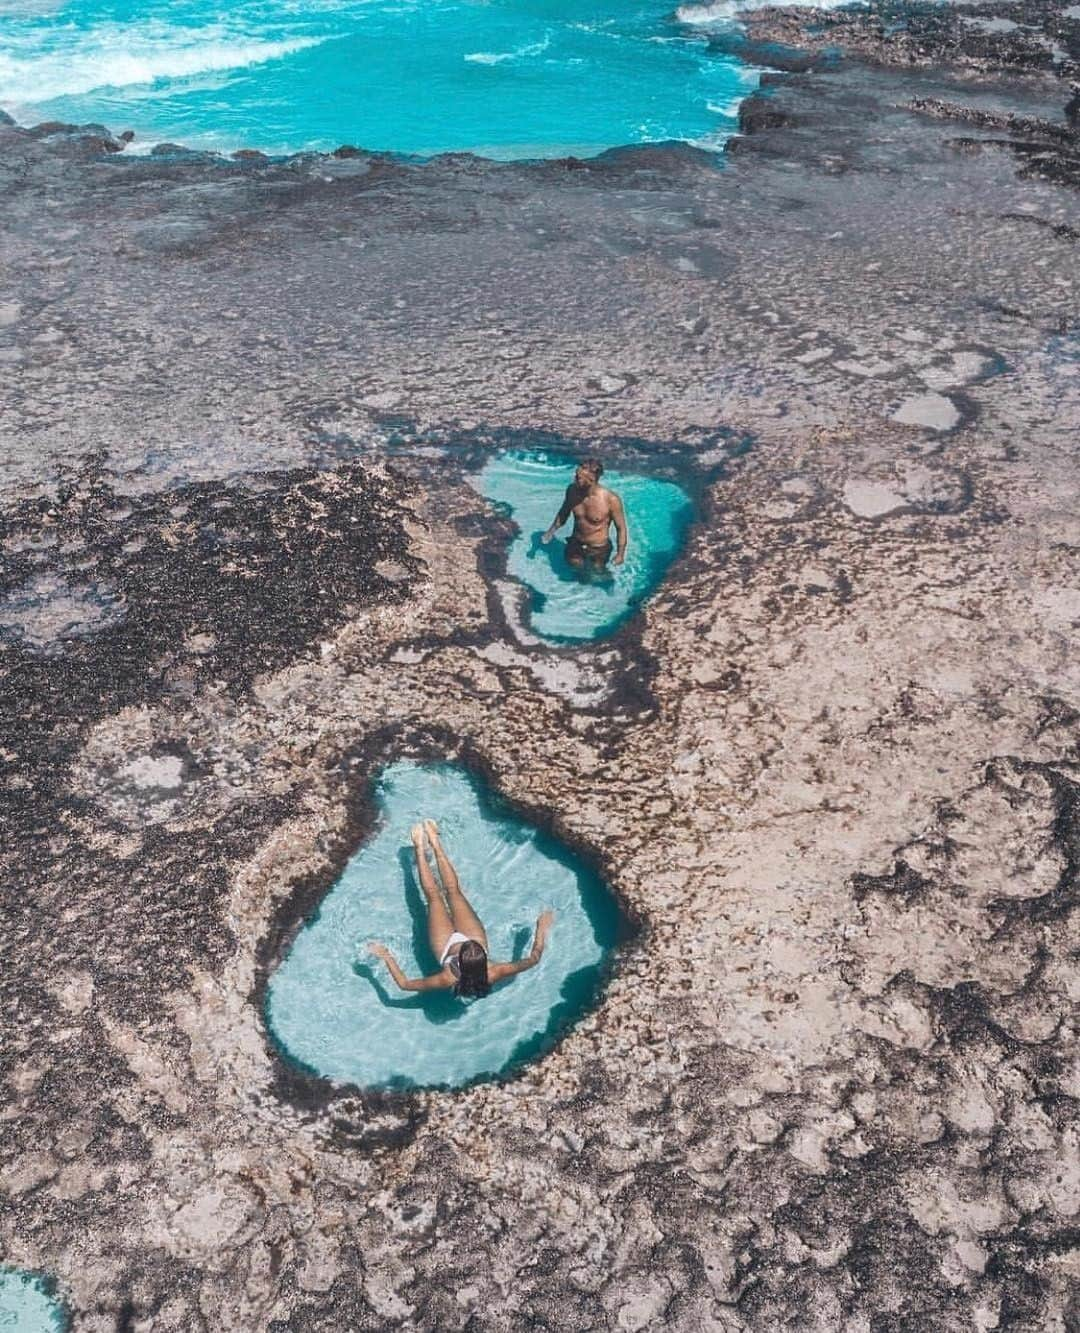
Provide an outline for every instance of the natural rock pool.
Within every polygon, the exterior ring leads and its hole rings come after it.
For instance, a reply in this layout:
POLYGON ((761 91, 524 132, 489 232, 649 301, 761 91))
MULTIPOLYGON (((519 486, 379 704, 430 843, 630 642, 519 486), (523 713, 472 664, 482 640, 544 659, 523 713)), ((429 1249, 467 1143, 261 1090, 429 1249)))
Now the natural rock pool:
POLYGON ((11 1330, 15 1333, 64 1333, 70 1323, 66 1310, 51 1292, 49 1281, 37 1274, 6 1266, 0 1266, 0 1330, 11 1330))
POLYGON ((622 496, 629 534, 626 563, 599 573, 574 570, 565 559, 565 540, 572 530, 572 519, 546 547, 539 539, 559 509, 574 471, 574 461, 566 456, 540 451, 508 451, 487 462, 473 482, 485 497, 506 507, 518 528, 507 557, 508 573, 529 589, 527 616, 530 629, 554 643, 578 643, 605 637, 624 624, 659 583, 684 542, 692 516, 692 503, 687 493, 675 482, 614 469, 604 471, 601 483, 622 496))
POLYGON ((353 856, 310 920, 304 925, 268 985, 265 1011, 269 1031, 288 1061, 320 1076, 368 1088, 456 1086, 509 1072, 548 1049, 565 1029, 595 1002, 606 959, 616 941, 620 916, 614 898, 598 877, 553 838, 502 807, 478 781, 457 765, 401 761, 384 768, 374 787, 378 816, 375 832, 353 856), (428 975, 439 969, 428 943, 425 906, 414 868, 409 828, 424 817, 436 820, 465 892, 486 928, 493 961, 519 959, 530 949, 536 915, 549 906, 558 914, 540 965, 496 987, 485 999, 465 1002, 446 991, 418 995, 398 990, 383 964, 367 953, 368 941, 379 940, 390 948, 408 977, 428 975))

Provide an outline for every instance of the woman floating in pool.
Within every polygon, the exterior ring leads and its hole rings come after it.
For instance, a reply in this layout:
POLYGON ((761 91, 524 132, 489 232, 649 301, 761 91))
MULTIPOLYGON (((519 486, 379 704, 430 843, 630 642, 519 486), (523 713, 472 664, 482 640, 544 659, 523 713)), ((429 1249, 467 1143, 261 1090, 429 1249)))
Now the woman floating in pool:
POLYGON ((429 991, 454 987, 462 997, 478 997, 487 995, 492 986, 533 967, 540 961, 554 914, 550 909, 539 915, 531 952, 518 962, 490 963, 485 929, 462 892, 456 872, 441 843, 435 821, 428 820, 413 827, 412 838, 420 881, 427 902, 429 939, 433 953, 440 961, 440 971, 430 976, 412 979, 405 976, 389 949, 380 943, 369 943, 369 951, 384 961, 394 980, 401 989, 409 991, 429 991), (442 886, 441 890, 429 865, 424 846, 425 832, 435 857, 442 886))

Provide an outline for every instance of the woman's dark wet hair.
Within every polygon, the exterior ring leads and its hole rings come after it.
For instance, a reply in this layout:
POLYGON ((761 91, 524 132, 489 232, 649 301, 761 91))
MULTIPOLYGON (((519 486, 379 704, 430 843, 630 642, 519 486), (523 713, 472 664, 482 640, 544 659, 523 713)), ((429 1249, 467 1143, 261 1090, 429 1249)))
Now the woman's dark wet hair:
POLYGON ((460 973, 456 988, 457 994, 466 998, 486 996, 490 990, 487 953, 481 944, 474 940, 468 940, 462 944, 458 957, 460 973))

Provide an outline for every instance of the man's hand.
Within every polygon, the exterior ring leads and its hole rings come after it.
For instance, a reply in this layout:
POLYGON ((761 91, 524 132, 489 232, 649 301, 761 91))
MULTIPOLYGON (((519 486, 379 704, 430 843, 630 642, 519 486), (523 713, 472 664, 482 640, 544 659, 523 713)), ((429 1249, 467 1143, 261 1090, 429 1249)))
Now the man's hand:
POLYGON ((554 531, 550 528, 542 534, 540 540, 542 544, 546 545, 550 543, 554 536, 554 531))
POLYGON ((387 963, 390 957, 390 952, 386 946, 378 942, 369 942, 368 947, 369 953, 387 963))
POLYGON ((613 565, 621 566, 624 561, 629 538, 624 509, 620 497, 611 491, 610 495, 611 513, 611 520, 614 524, 617 536, 616 555, 613 565))

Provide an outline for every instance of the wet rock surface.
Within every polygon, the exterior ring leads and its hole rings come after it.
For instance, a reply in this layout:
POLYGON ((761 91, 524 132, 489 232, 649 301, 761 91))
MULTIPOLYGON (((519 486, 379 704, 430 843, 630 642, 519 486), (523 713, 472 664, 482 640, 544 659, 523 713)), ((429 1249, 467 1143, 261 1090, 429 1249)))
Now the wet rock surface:
POLYGON ((780 43, 805 52, 838 54, 888 66, 927 68, 945 66, 977 72, 1046 72, 1066 81, 1080 75, 1080 22, 1073 7, 1033 0, 1007 0, 1003 3, 952 3, 944 5, 889 3, 821 10, 777 7, 760 8, 746 16, 746 33, 752 41, 780 43))
POLYGON ((1075 196, 1063 172, 1021 170, 1000 139, 1071 146, 1065 115, 1077 25, 1063 8, 1010 5, 832 15, 769 11, 749 31, 805 53, 725 160, 669 145, 578 162, 500 166, 458 156, 421 166, 368 155, 220 162, 174 149, 130 160, 109 133, 1 128, 0 488, 4 1089, 0 1239, 6 1261, 55 1275, 85 1330, 566 1329, 1067 1330, 1076 1320, 1076 924, 1080 772, 1075 426, 1080 408, 1075 196), (371 825, 364 783, 388 756, 459 758, 597 864, 640 930, 621 952, 601 1007, 520 1078, 450 1096, 376 1097, 289 1074, 268 1045, 257 1002, 273 959, 371 825), (485 508, 464 475, 484 451, 538 432, 572 450, 682 450, 701 476, 701 521, 648 609, 601 652, 559 654, 520 637, 504 585, 505 521, 485 508), (1068 58, 1037 55, 1051 33, 1068 58))

